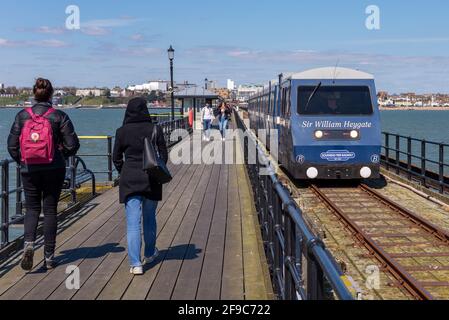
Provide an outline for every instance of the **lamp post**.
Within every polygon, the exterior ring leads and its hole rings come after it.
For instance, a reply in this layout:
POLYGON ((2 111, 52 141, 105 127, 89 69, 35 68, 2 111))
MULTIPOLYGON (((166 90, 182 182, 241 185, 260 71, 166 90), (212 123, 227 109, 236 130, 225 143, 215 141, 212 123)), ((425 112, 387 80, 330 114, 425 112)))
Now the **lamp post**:
POLYGON ((174 88, 174 84, 173 67, 174 53, 175 51, 171 45, 170 48, 168 50, 168 57, 170 61, 170 65, 171 85, 171 116, 173 122, 175 119, 175 107, 174 88))

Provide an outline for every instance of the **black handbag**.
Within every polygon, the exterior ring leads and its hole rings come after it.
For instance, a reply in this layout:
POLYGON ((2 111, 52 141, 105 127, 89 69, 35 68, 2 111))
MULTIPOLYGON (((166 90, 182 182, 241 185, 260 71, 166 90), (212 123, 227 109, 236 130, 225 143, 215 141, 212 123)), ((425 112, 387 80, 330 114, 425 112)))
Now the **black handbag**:
POLYGON ((161 158, 157 149, 153 144, 156 140, 157 128, 154 124, 153 135, 151 139, 147 137, 144 138, 143 161, 143 169, 150 177, 150 179, 160 184, 165 184, 169 183, 172 179, 171 173, 169 171, 163 159, 161 158))

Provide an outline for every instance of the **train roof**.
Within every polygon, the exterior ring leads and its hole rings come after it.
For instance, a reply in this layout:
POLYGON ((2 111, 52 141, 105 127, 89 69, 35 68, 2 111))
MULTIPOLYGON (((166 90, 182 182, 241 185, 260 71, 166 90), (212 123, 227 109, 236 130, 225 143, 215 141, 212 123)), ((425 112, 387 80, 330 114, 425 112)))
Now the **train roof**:
POLYGON ((320 79, 327 80, 325 79, 336 80, 370 80, 374 79, 374 75, 353 69, 338 67, 327 67, 321 68, 313 69, 298 73, 293 74, 288 78, 301 80, 302 79, 320 79))

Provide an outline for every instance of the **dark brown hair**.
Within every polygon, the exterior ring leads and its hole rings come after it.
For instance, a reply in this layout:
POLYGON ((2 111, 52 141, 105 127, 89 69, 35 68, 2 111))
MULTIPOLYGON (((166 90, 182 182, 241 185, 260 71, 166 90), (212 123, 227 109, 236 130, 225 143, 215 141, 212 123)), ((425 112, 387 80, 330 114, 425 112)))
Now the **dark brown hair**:
POLYGON ((52 98, 54 91, 53 87, 50 81, 46 79, 40 78, 38 78, 33 88, 34 97, 37 102, 47 102, 52 98))

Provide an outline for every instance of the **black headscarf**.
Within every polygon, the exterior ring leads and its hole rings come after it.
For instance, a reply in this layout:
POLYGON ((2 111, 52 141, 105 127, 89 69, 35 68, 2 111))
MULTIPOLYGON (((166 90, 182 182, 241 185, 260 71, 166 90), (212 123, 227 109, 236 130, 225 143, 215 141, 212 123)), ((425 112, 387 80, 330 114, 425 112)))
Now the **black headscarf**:
POLYGON ((124 125, 131 123, 147 122, 151 122, 151 118, 148 109, 147 105, 147 101, 143 98, 137 97, 139 98, 134 98, 130 100, 127 107, 123 124, 124 125))

